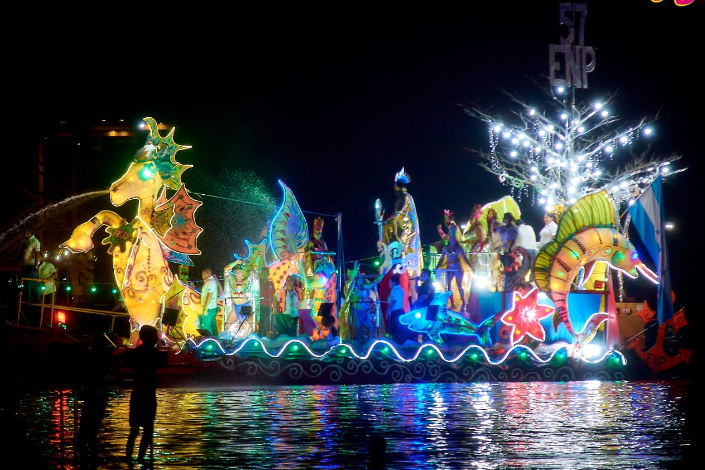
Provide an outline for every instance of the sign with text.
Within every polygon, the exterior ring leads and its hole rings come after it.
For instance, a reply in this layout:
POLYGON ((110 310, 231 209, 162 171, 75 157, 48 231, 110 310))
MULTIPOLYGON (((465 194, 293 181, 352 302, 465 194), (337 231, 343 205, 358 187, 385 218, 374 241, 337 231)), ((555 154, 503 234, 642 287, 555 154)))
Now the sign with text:
POLYGON ((594 70, 596 61, 594 47, 584 45, 584 33, 587 11, 587 4, 561 3, 559 7, 559 19, 562 30, 560 44, 549 44, 549 61, 551 85, 555 87, 561 86, 565 87, 588 88, 587 74, 594 70), (577 46, 576 42, 576 31, 577 33, 577 46))

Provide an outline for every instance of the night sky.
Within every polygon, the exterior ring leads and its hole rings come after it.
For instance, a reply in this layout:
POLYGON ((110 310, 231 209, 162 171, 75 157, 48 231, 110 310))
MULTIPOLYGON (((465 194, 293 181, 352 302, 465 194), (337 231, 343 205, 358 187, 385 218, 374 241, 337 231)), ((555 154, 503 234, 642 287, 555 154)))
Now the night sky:
MULTIPOLYGON (((241 200, 253 195, 228 178, 235 174, 252 173, 276 204, 280 201, 279 178, 292 189, 311 226, 314 215, 341 213, 345 261, 375 256, 374 200, 379 197, 391 213, 394 174, 404 167, 413 179, 408 188, 419 210, 422 244, 435 243, 444 208, 452 210, 459 221, 466 221, 474 203, 485 204, 509 193, 507 188, 478 166, 479 158, 467 149, 488 149, 486 125, 464 113, 463 107, 477 107, 494 115, 509 115, 515 108, 505 91, 547 111, 548 47, 560 40, 558 2, 516 2, 465 2, 461 5, 399 4, 399 8, 344 4, 315 9, 299 5, 294 9, 241 10, 239 6, 201 16, 200 12, 172 12, 177 20, 138 10, 115 12, 111 19, 48 21, 35 29, 36 41, 18 44, 10 51, 12 92, 23 98, 20 111, 31 138, 18 143, 22 166, 32 161, 38 135, 59 119, 123 119, 137 123, 146 115, 176 128, 175 141, 194 147, 177 154, 179 162, 194 166, 183 174, 188 189, 203 194, 241 200)), ((640 0, 627 2, 589 2, 584 44, 596 49, 596 69, 588 77, 588 89, 576 91, 577 101, 587 101, 617 92, 612 107, 625 125, 659 114, 652 150, 656 155, 683 154, 680 164, 690 169, 664 182, 668 219, 677 224, 669 239, 673 285, 679 299, 694 306, 694 296, 688 294, 695 256, 691 249, 703 199, 697 182, 703 150, 697 145, 703 104, 702 73, 698 72, 703 54, 702 26, 705 22, 705 1, 679 8, 671 1, 640 0)), ((204 234, 201 239, 202 260, 193 260, 221 269, 242 246, 242 240, 228 240, 204 234)), ((131 153, 121 161, 82 162, 96 166, 94 189, 105 189, 126 170, 131 153)), ((209 234, 232 221, 219 222, 217 211, 204 208, 216 200, 206 195, 201 224, 209 234)), ((524 217, 538 233, 542 226, 540 209, 525 199, 520 203, 524 217)), ((324 238, 335 249, 335 221, 327 216, 324 238)))

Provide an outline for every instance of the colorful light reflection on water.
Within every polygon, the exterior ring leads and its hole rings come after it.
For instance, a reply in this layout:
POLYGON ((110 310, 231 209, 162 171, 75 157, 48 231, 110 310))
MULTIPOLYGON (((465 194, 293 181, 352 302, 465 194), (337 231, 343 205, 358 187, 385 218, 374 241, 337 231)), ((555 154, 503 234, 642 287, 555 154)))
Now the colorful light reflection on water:
MULTIPOLYGON (((368 437, 381 433, 387 440, 388 469, 495 469, 502 468, 585 469, 670 468, 688 453, 691 440, 685 405, 689 390, 687 382, 556 382, 327 386, 208 389, 159 389, 159 409, 156 424, 153 467, 159 469, 368 469, 368 437)), ((46 390, 23 394, 4 411, 11 411, 12 436, 5 440, 7 457, 15 455, 24 468, 75 468, 74 447, 75 424, 81 404, 72 390, 46 390)), ((129 468, 123 459, 128 430, 129 389, 113 389, 101 435, 101 469, 129 468)))

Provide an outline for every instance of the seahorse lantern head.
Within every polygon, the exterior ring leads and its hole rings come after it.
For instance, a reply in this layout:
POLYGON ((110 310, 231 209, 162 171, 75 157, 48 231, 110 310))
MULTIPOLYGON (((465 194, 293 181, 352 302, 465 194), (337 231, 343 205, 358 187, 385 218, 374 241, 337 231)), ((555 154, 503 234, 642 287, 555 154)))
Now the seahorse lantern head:
POLYGON ((111 185, 110 192, 111 202, 118 207, 131 199, 146 199, 155 196, 155 192, 163 186, 178 190, 181 185, 181 176, 184 171, 192 166, 179 164, 175 158, 175 154, 180 150, 192 148, 188 146, 176 144, 173 137, 175 127, 164 137, 160 136, 157 123, 153 118, 148 117, 143 120, 148 123, 150 131, 146 143, 136 153, 126 173, 118 180, 111 185))

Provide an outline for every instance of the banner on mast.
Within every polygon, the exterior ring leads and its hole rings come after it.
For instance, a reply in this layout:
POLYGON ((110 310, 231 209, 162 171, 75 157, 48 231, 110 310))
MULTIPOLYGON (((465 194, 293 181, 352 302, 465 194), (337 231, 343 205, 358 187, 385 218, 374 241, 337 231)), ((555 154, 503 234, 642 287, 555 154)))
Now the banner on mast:
POLYGON ((673 308, 671 284, 670 280, 663 214, 662 189, 662 177, 658 176, 627 211, 632 217, 632 222, 652 260, 657 266, 659 278, 658 304, 657 309, 659 325, 673 317, 673 308))

